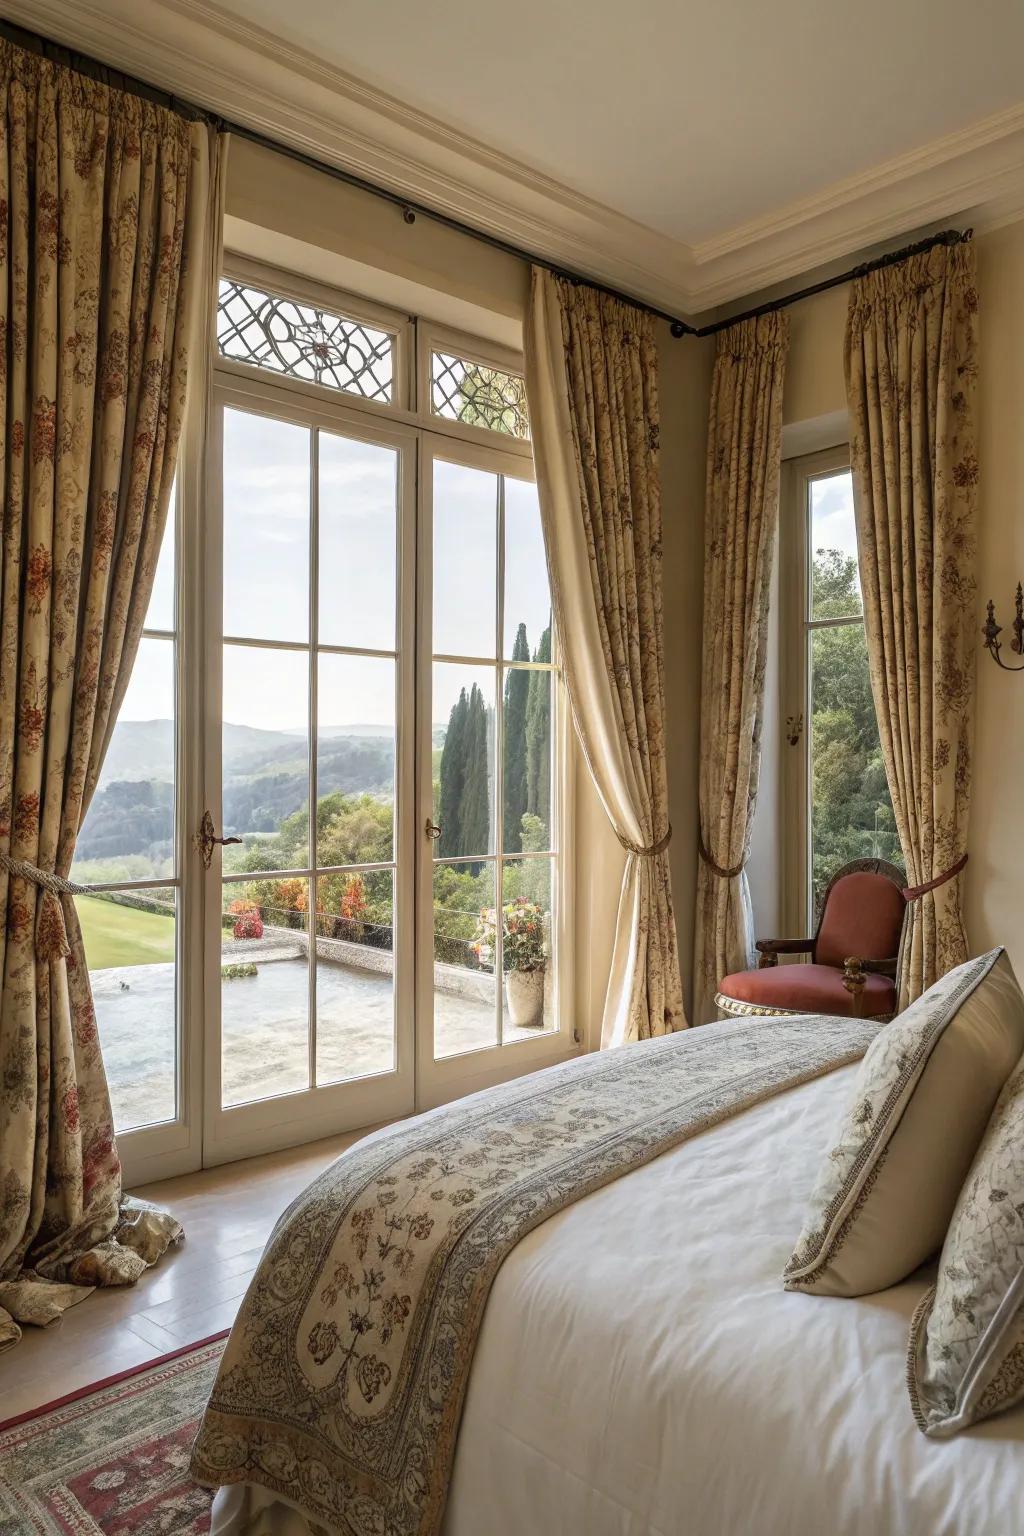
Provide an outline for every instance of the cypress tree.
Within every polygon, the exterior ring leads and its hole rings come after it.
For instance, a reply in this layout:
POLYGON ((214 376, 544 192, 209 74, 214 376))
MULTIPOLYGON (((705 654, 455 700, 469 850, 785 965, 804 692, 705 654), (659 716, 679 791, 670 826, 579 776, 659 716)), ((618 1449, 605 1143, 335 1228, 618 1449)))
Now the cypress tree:
POLYGON ((440 762, 439 820, 442 834, 438 840, 438 854, 443 857, 459 856, 464 850, 462 844, 462 817, 466 770, 467 746, 467 732, 470 705, 464 687, 451 711, 440 762))
MULTIPOLYGON (((551 767, 550 750, 551 720, 551 674, 547 672, 531 672, 525 722, 526 785, 526 810, 541 818, 550 835, 550 795, 551 767)), ((551 631, 549 626, 544 631, 533 659, 537 662, 551 663, 551 631)))
MULTIPOLYGON (((504 848, 506 852, 519 852, 522 847, 522 817, 527 808, 527 708, 530 689, 535 673, 511 667, 506 674, 504 705, 503 766, 503 826, 504 848)), ((525 623, 519 623, 512 657, 513 661, 530 661, 530 651, 525 623)))
POLYGON ((465 738, 465 779, 462 793, 460 851, 463 855, 484 854, 489 850, 490 828, 489 716, 482 692, 474 682, 470 693, 465 738))

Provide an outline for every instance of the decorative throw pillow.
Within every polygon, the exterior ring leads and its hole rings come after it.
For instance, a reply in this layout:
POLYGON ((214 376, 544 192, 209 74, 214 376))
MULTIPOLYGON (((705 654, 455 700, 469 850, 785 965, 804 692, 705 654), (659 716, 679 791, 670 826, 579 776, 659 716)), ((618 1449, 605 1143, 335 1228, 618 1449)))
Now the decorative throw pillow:
POLYGON ((786 1288, 820 1295, 855 1296, 887 1288, 904 1278, 940 1248, 959 1194, 1001 1090, 1024 1051, 1024 999, 1004 950, 1000 948, 952 970, 879 1032, 863 1058, 845 1116, 815 1188, 805 1225, 783 1276, 786 1288))
POLYGON ((958 1201, 942 1252, 937 1283, 920 1302, 911 1325, 907 1381, 915 1416, 921 1429, 930 1436, 945 1437, 1024 1399, 1024 1061, 1006 1085, 958 1201))

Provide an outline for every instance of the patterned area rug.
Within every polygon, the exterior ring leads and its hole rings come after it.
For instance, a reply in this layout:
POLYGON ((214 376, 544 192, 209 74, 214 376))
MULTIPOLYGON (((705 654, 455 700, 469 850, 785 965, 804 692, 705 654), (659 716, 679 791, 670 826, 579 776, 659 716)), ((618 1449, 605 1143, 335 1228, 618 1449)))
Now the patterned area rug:
POLYGON ((188 1470, 191 1447, 223 1352, 225 1334, 73 1394, 0 1426, 0 1536, 95 1536, 201 1536, 209 1531, 212 1493, 192 1482, 188 1470))

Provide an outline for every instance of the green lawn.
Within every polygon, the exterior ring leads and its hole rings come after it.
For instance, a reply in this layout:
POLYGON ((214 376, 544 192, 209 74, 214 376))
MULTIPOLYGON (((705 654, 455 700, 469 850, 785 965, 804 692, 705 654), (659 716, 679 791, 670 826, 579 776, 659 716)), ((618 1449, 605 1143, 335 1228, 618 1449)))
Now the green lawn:
POLYGON ((88 965, 91 970, 174 961, 175 925, 174 918, 120 905, 97 897, 81 896, 75 902, 83 935, 88 965))

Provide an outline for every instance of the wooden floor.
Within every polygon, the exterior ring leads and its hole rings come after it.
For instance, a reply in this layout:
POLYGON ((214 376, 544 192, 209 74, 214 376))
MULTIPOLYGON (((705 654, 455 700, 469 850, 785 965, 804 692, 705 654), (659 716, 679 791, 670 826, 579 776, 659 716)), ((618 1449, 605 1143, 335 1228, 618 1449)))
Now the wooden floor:
POLYGON ((0 1421, 224 1329, 231 1324, 274 1222, 291 1199, 346 1147, 366 1133, 360 1132, 162 1182, 133 1191, 175 1212, 187 1236, 132 1288, 98 1290, 46 1330, 27 1327, 20 1342, 0 1355, 0 1421))

